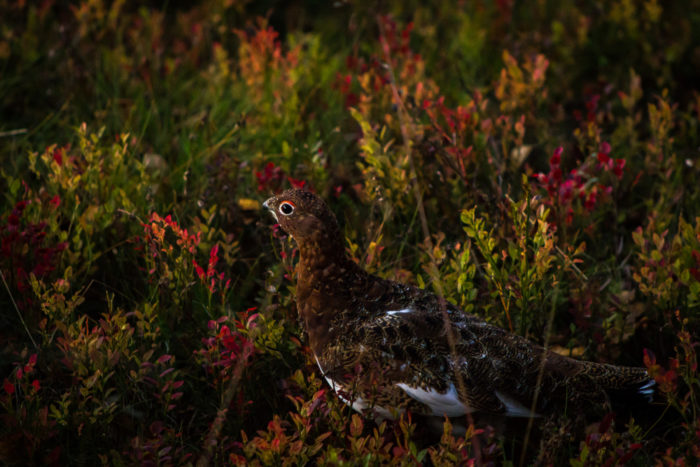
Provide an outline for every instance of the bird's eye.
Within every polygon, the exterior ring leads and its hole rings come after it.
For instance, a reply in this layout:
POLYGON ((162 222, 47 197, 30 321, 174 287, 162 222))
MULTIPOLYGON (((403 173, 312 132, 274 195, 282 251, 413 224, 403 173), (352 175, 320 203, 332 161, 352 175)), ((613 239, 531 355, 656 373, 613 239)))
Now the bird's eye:
POLYGON ((295 207, 294 204, 288 201, 285 201, 280 204, 279 208, 279 212, 287 216, 291 215, 294 211, 295 207))

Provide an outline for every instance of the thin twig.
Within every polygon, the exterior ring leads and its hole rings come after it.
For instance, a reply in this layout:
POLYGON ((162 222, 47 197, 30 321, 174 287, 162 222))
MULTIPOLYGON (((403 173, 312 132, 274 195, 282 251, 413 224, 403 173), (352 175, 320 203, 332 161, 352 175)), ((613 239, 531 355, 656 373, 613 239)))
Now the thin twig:
MULTIPOLYGON (((555 296, 554 296, 550 310, 544 338, 544 348, 539 368, 531 406, 530 410, 532 414, 536 413, 536 407, 539 396, 547 358, 547 354, 549 351, 549 341, 551 334, 555 312, 555 306, 557 297, 559 290, 557 286, 554 291, 555 296)), ((527 446, 535 417, 530 417, 528 421, 519 463, 520 467, 524 465, 527 450, 527 446)))
MULTIPOLYGON (((213 450, 216 445, 228 413, 229 408, 237 389, 243 373, 244 368, 249 359, 250 355, 245 355, 245 347, 244 345, 242 353, 237 360, 233 374, 222 397, 221 403, 216 416, 211 426, 204 443, 204 449, 197 461, 196 467, 204 467, 210 465, 213 450)), ((251 334, 248 337, 252 347, 254 339, 251 334)))
POLYGON ((0 132, 0 137, 6 137, 19 135, 27 133, 29 131, 25 128, 21 128, 23 129, 19 129, 4 131, 0 132))
POLYGON ((25 322, 16 302, 10 289, 8 284, 5 279, 1 269, 0 271, 0 276, 6 289, 8 293, 19 318, 29 337, 35 348, 38 348, 38 346, 30 332, 25 322))
POLYGON ((580 270, 572 260, 561 250, 559 246, 555 246, 556 253, 560 258, 565 260, 568 264, 584 281, 588 281, 588 278, 584 272, 580 270))
POLYGON ((142 224, 144 224, 140 217, 133 213, 128 211, 121 208, 118 208, 117 211, 130 217, 134 218, 140 222, 142 224))

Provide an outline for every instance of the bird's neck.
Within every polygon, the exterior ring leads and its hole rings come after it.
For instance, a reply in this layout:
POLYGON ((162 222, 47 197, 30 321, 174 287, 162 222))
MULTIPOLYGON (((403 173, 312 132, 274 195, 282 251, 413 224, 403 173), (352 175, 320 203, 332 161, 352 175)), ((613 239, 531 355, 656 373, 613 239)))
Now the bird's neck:
POLYGON ((338 286, 342 284, 349 285, 365 274, 346 254, 342 242, 324 243, 316 242, 308 238, 305 242, 299 244, 300 259, 297 267, 298 281, 302 287, 307 286, 318 290, 326 288, 328 293, 339 292, 338 286))
POLYGON ((300 317, 308 334, 310 345, 315 354, 319 355, 332 337, 331 322, 337 317, 352 311, 353 295, 367 283, 369 275, 347 256, 342 245, 320 245, 306 241, 299 244, 300 258, 297 268, 297 284, 296 289, 297 305, 300 317))

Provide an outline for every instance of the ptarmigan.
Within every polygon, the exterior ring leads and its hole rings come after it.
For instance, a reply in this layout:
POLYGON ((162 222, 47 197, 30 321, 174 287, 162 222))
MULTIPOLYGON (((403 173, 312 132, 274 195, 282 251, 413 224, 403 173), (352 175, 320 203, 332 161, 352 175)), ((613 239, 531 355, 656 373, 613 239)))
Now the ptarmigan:
POLYGON ((638 398, 651 398, 654 384, 644 368, 623 367, 575 360, 546 350, 542 347, 463 311, 426 290, 376 277, 366 272, 346 255, 343 240, 336 219, 323 200, 308 191, 288 190, 264 202, 284 230, 297 241, 300 255, 297 271, 296 299, 299 314, 308 334, 309 344, 322 375, 343 401, 362 413, 391 419, 406 411, 431 416, 461 417, 474 411, 516 417, 533 417, 552 413, 565 407, 582 409, 588 405, 605 403, 612 392, 638 398))

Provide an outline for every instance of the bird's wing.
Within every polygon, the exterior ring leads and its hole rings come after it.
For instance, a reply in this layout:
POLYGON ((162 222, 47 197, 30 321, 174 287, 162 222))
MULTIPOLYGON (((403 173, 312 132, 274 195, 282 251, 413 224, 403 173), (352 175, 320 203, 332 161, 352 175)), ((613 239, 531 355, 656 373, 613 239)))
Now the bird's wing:
POLYGON ((483 411, 518 416, 530 415, 529 411, 513 396, 493 384, 495 368, 489 357, 489 351, 480 338, 496 329, 477 319, 464 319, 455 323, 450 316, 461 312, 452 306, 443 313, 413 305, 403 308, 387 309, 362 322, 326 347, 322 355, 318 356, 318 363, 324 375, 334 389, 353 393, 364 401, 371 395, 377 399, 377 403, 395 407, 410 407, 414 412, 442 416, 461 416, 473 411, 483 411), (452 337, 448 337, 445 324, 445 317, 450 324, 452 337))

